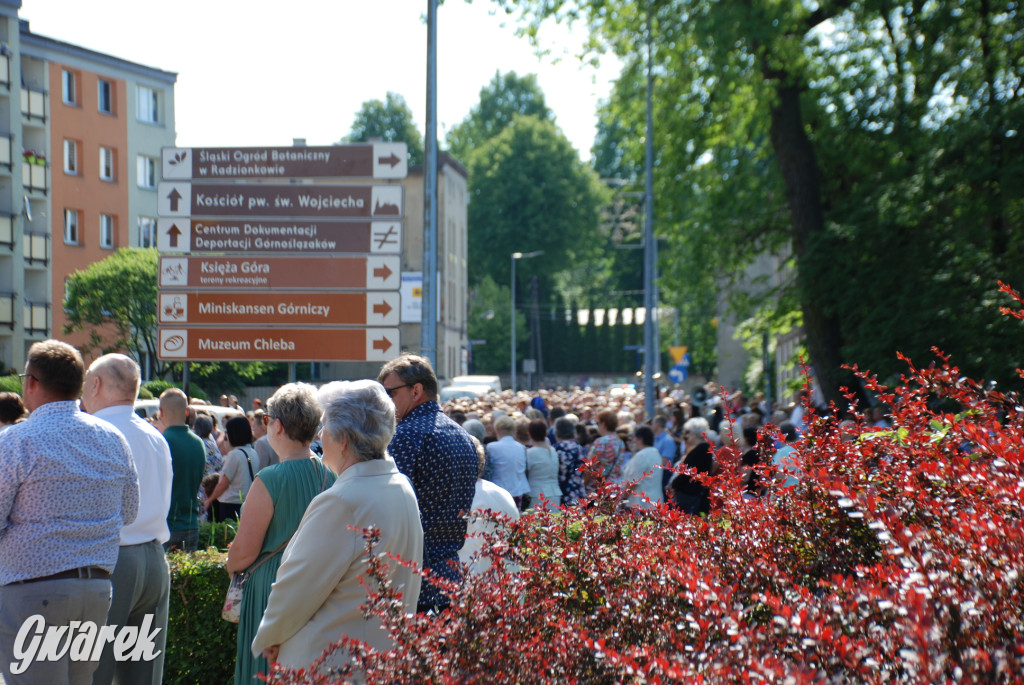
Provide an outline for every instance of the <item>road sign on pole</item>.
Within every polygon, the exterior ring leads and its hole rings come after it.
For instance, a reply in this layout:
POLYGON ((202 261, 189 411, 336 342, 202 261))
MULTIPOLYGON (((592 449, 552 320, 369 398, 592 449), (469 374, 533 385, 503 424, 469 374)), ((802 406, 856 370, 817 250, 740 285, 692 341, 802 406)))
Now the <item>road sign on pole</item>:
POLYGON ((348 221, 324 219, 267 220, 181 218, 162 218, 158 220, 157 247, 161 253, 218 253, 275 254, 290 253, 325 254, 357 253, 400 254, 402 239, 402 221, 348 221))
POLYGON ((230 256, 161 256, 159 268, 159 287, 163 290, 267 290, 271 289, 310 290, 345 289, 372 290, 398 290, 401 282, 400 269, 400 257, 364 255, 332 258, 327 257, 263 256, 230 256))
POLYGON ((158 212, 161 217, 220 216, 229 217, 288 217, 400 219, 403 215, 403 187, 399 185, 363 185, 309 184, 280 185, 260 184, 196 184, 184 182, 161 182, 158 186, 158 212))
POLYGON ((158 358, 167 361, 384 361, 397 355, 399 341, 398 328, 340 328, 160 327, 159 332, 158 358))
POLYGON ((308 147, 166 148, 162 150, 162 178, 166 180, 201 180, 208 181, 262 178, 355 178, 400 179, 408 176, 408 145, 403 142, 356 144, 308 147))
POLYGON ((224 292, 160 292, 158 321, 162 324, 255 325, 284 325, 289 326, 326 325, 389 326, 399 324, 399 297, 397 292, 224 292))

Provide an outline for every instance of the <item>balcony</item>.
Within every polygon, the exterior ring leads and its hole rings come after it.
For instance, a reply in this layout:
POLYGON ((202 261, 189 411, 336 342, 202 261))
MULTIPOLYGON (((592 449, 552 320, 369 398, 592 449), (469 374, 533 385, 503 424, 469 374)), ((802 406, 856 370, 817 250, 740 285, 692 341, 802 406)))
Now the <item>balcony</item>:
POLYGON ((47 234, 25 233, 23 237, 23 256, 25 260, 31 264, 39 264, 46 265, 49 260, 49 251, 50 238, 47 234))
POLYGON ((14 293, 0 293, 0 325, 5 325, 12 329, 14 326, 14 316, 13 318, 15 296, 14 293))
POLYGON ((22 165, 22 183, 26 192, 46 194, 48 190, 47 175, 47 164, 29 163, 27 157, 25 161, 22 165))
POLYGON ((26 301, 24 307, 24 326, 26 334, 35 335, 48 335, 49 331, 48 323, 49 303, 35 303, 26 301))
POLYGON ((12 216, 4 215, 0 215, 0 246, 8 248, 8 250, 12 250, 14 245, 13 237, 13 226, 14 222, 12 216))
POLYGON ((47 100, 45 91, 32 88, 27 86, 22 88, 21 93, 21 111, 23 116, 28 122, 39 123, 45 123, 46 119, 46 104, 47 100))

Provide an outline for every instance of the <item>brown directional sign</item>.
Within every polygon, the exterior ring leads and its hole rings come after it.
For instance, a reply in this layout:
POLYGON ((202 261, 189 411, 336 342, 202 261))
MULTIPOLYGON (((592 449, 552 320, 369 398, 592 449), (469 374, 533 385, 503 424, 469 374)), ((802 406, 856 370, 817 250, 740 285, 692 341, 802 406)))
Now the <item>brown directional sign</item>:
POLYGON ((399 296, 397 292, 201 292, 162 292, 159 297, 158 321, 162 324, 259 325, 331 325, 386 326, 399 324, 399 296))
POLYGON ((266 178, 405 178, 408 173, 408 147, 406 143, 377 143, 304 147, 163 148, 163 180, 196 180, 213 181, 231 179, 266 178))
POLYGON ((403 186, 395 184, 389 185, 293 184, 289 185, 253 184, 194 184, 186 182, 163 182, 158 185, 158 212, 161 217, 213 216, 220 217, 298 217, 386 219, 399 220, 403 215, 403 186))
POLYGON ((158 359, 170 361, 383 361, 396 357, 401 349, 398 328, 287 328, 171 327, 159 328, 158 359))
POLYGON ((230 256, 165 256, 160 258, 159 285, 161 291, 178 290, 315 290, 324 291, 332 289, 367 290, 398 290, 400 286, 400 257, 393 256, 313 257, 279 256, 267 257, 255 255, 250 257, 230 256))
POLYGON ((157 247, 163 253, 202 253, 206 252, 260 254, 302 253, 321 254, 356 253, 395 254, 400 253, 402 225, 400 221, 346 221, 325 219, 267 220, 163 218, 158 221, 157 247))

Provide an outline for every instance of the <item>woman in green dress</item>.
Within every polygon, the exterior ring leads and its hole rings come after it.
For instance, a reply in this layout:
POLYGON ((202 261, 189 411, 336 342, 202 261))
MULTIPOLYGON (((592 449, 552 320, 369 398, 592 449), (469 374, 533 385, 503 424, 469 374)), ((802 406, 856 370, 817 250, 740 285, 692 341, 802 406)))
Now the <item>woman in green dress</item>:
POLYGON ((334 483, 336 476, 310 451, 310 444, 319 430, 321 411, 314 386, 301 383, 283 385, 267 402, 266 413, 268 440, 280 459, 280 463, 260 469, 243 506, 237 534, 231 546, 226 565, 227 571, 232 574, 247 570, 257 564, 245 584, 238 631, 235 674, 235 684, 242 685, 257 683, 256 674, 269 672, 269 666, 263 657, 254 658, 250 647, 263 615, 284 548, 298 526, 311 499, 334 483))

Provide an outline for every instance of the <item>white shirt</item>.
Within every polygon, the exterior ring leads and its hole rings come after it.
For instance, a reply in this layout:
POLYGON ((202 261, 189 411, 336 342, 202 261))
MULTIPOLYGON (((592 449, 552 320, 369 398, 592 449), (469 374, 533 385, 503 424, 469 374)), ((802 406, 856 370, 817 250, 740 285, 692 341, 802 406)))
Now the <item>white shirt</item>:
POLYGON ((510 436, 506 436, 495 442, 489 443, 486 447, 487 455, 492 467, 492 482, 505 490, 514 497, 529 493, 530 487, 525 474, 526 468, 526 448, 510 436))
POLYGON ((629 505, 638 508, 649 508, 663 501, 662 476, 663 462, 661 453, 653 445, 640 450, 629 460, 623 471, 622 483, 641 479, 638 484, 629 497, 629 505), (644 494, 649 499, 650 503, 644 501, 644 494), (647 472, 650 474, 640 479, 647 472))
POLYGON ((131 405, 116 405, 96 411, 93 415, 110 423, 122 433, 129 444, 138 474, 140 502, 137 516, 133 522, 122 527, 120 537, 120 546, 140 544, 154 540, 162 544, 170 538, 167 522, 171 496, 172 470, 170 449, 165 439, 151 424, 137 415, 131 405))
MULTIPOLYGON (((473 514, 489 510, 506 516, 513 520, 520 519, 520 513, 511 495, 505 490, 489 481, 477 480, 472 505, 473 514)), ((460 561, 469 565, 470 574, 478 574, 487 570, 491 563, 489 558, 479 558, 478 553, 484 541, 481 535, 494 532, 496 528, 495 523, 471 514, 467 528, 467 537, 464 545, 459 551, 458 556, 460 561)))

